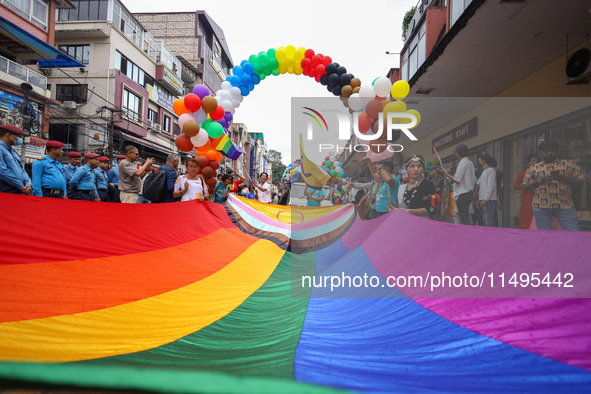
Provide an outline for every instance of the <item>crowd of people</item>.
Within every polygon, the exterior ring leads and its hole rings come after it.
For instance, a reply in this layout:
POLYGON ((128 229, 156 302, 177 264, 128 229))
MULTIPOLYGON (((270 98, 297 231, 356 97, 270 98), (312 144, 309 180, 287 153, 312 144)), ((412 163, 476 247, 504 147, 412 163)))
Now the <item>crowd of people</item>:
MULTIPOLYGON (((433 165, 427 170, 424 159, 419 155, 413 155, 407 158, 403 166, 408 176, 404 183, 392 175, 392 164, 388 162, 375 164, 364 157, 373 181, 364 183, 352 180, 348 199, 356 204, 361 219, 374 219, 394 210, 403 210, 414 215, 447 222, 492 227, 498 227, 497 211, 503 211, 503 173, 497 166, 497 161, 488 154, 483 154, 478 160, 478 167, 468 157, 468 146, 459 143, 452 153, 459 162, 456 168, 449 172, 443 167, 433 165)), ((558 229, 574 231, 579 230, 578 219, 572 197, 572 189, 583 186, 584 178, 580 169, 572 160, 558 158, 558 142, 550 140, 540 142, 536 153, 528 157, 528 168, 520 172, 515 182, 514 190, 522 190, 519 229, 535 228, 547 230, 558 229)))

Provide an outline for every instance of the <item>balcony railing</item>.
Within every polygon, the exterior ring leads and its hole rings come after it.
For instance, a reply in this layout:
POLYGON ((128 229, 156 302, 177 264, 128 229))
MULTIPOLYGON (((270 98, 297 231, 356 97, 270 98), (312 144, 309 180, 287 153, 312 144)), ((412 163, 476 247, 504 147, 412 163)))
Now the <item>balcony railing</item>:
POLYGON ((47 85, 47 78, 44 76, 33 71, 28 68, 11 61, 1 56, 0 57, 0 71, 4 72, 43 89, 46 89, 47 85))

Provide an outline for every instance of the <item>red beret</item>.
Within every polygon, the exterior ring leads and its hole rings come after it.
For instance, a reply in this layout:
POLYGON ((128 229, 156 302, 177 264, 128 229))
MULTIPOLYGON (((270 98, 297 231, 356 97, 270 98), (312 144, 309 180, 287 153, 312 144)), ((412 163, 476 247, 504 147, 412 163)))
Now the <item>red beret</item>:
POLYGON ((69 152, 67 156, 71 158, 80 158, 81 156, 81 154, 77 152, 69 152))
POLYGON ((86 153, 84 156, 85 158, 90 159, 94 159, 99 158, 99 155, 95 153, 86 153))
POLYGON ((125 155, 118 155, 117 154, 116 159, 125 159, 125 155))
POLYGON ((57 141, 47 141, 46 146, 49 148, 60 148, 64 146, 65 145, 61 142, 57 141))
POLYGON ((13 125, 7 124, 2 124, 4 125, 0 125, 0 129, 2 129, 7 130, 7 131, 17 135, 21 135, 24 136, 25 134, 25 132, 21 129, 13 125))
POLYGON ((107 157, 102 156, 100 157, 99 158, 99 162, 108 162, 111 160, 107 157))

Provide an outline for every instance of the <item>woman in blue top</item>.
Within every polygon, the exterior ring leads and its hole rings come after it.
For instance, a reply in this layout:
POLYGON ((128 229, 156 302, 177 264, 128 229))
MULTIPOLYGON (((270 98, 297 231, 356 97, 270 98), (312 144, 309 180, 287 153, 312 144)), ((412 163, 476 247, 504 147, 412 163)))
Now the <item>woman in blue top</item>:
POLYGON ((255 190, 253 185, 251 185, 248 187, 248 191, 245 196, 246 198, 254 200, 255 198, 255 190))
POLYGON ((214 203, 223 203, 227 200, 229 192, 232 186, 232 178, 229 174, 225 174, 221 177, 221 181, 217 185, 214 192, 215 196, 214 203))
POLYGON ((373 219, 384 215, 398 206, 398 191, 400 183, 397 177, 391 176, 393 169, 393 163, 386 161, 382 162, 377 172, 370 158, 364 158, 372 175, 372 177, 376 180, 377 184, 374 190, 375 207, 375 211, 372 210, 373 219))
POLYGON ((307 197, 307 207, 317 207, 321 206, 321 202, 324 198, 325 194, 324 195, 324 191, 322 188, 318 189, 311 188, 307 186, 305 191, 304 196, 307 197))

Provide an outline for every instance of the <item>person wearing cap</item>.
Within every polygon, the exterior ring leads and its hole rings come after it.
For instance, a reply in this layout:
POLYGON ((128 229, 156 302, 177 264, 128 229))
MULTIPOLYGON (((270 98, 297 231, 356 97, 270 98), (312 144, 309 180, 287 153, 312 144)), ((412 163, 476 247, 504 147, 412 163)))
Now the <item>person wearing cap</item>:
POLYGON ((0 125, 0 192, 29 195, 32 190, 31 179, 25 170, 20 157, 12 147, 22 145, 24 131, 13 125, 0 125))
POLYGON ((97 168, 99 155, 94 153, 87 153, 83 156, 86 158, 86 164, 78 169, 77 170, 70 182, 70 187, 74 188, 73 199, 77 200, 96 201, 100 201, 96 185, 96 176, 93 170, 97 168))
POLYGON ((108 187, 109 189, 107 170, 110 159, 106 157, 102 156, 98 158, 98 167, 93 170, 97 178, 97 189, 101 202, 109 202, 108 187))
POLYGON ((451 176, 444 168, 440 169, 444 176, 448 177, 454 184, 453 190, 453 198, 456 204, 461 224, 470 225, 470 206, 472 202, 474 188, 476 184, 476 178, 474 165, 468 158, 468 147, 464 144, 458 144, 453 152, 455 156, 459 161, 456 171, 454 176, 451 176))
POLYGON ((125 155, 116 155, 117 164, 108 172, 109 194, 109 202, 115 202, 120 203, 120 190, 118 189, 119 183, 119 165, 124 158, 125 160, 125 155))
POLYGON ((32 193, 34 196, 67 199, 67 193, 66 180, 62 163, 57 160, 63 153, 62 148, 64 144, 58 141, 47 141, 46 145, 47 153, 44 157, 37 159, 32 165, 32 185, 33 189, 32 193))
POLYGON ((542 161, 529 167, 523 181, 524 190, 534 194, 532 203, 536 229, 541 230, 553 230, 553 221, 555 217, 561 229, 567 231, 578 231, 579 227, 577 214, 572 197, 572 188, 578 188, 584 185, 584 177, 578 165, 571 160, 561 159, 557 156, 559 145, 557 141, 547 140, 541 142, 538 147, 539 156, 542 161))
POLYGON ((68 153, 68 157, 69 163, 63 167, 64 171, 64 175, 66 179, 67 195, 68 198, 71 199, 73 190, 69 187, 69 183, 76 171, 80 165, 81 154, 73 151, 68 153))

